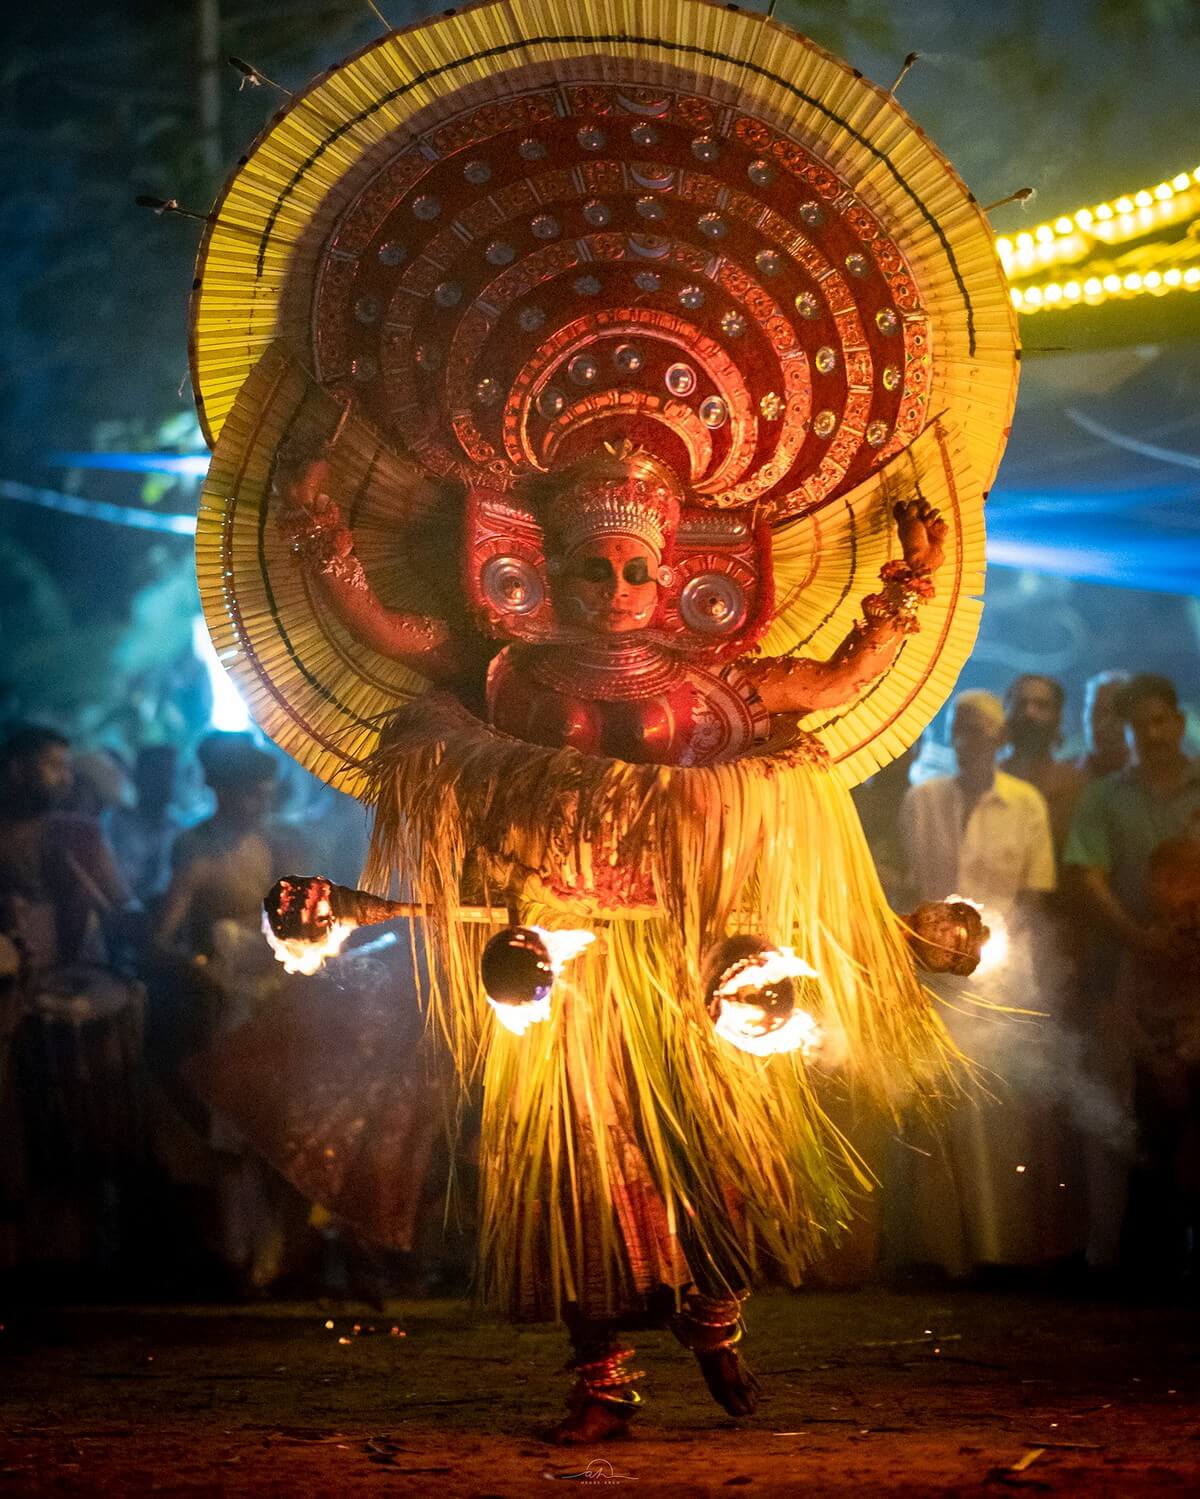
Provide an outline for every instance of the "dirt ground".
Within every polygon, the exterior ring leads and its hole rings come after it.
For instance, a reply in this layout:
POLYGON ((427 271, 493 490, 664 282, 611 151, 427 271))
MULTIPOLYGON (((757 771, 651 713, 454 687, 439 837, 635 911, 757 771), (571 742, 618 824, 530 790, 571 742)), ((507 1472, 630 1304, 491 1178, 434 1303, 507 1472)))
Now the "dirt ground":
POLYGON ((647 1405, 635 1441, 576 1451, 553 1448, 537 1438, 539 1423, 557 1414, 564 1389, 564 1340, 551 1328, 512 1329, 454 1302, 395 1303, 381 1319, 309 1303, 238 1309, 229 1307, 10 1309, 0 1339, 0 1499, 7 1495, 276 1495, 299 1499, 363 1493, 525 1499, 563 1481, 650 1495, 997 1495, 1010 1488, 1087 1497, 1200 1493, 1200 1315, 1190 1308, 1069 1303, 1030 1296, 861 1293, 758 1296, 750 1305, 746 1350, 766 1389, 760 1412, 740 1426, 711 1404, 688 1355, 665 1334, 645 1334, 638 1344, 647 1405))

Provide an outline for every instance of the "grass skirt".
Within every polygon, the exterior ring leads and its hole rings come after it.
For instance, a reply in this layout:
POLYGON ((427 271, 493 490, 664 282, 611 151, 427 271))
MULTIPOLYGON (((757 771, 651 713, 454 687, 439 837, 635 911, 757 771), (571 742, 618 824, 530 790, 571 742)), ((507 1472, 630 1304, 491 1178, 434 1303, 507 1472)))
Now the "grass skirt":
POLYGON ((767 1271, 792 1284, 847 1220, 852 1192, 868 1184, 856 1155, 821 1107, 830 1074, 889 1109, 953 1090, 956 1053, 915 973, 900 924, 887 907, 853 804, 807 736, 785 729, 757 753, 702 769, 633 764, 531 745, 491 730, 450 699, 434 695, 401 710, 384 736, 372 768, 376 821, 366 881, 381 894, 402 879, 428 907, 428 1006, 466 1084, 482 1081, 482 1247, 485 1293, 518 1316, 552 1317, 570 1300, 594 1316, 628 1311, 660 1287, 740 1288, 767 1271), (705 1008, 701 976, 706 953, 734 925, 791 946, 817 971, 801 999, 828 1037, 821 1057, 745 1055, 715 1034, 705 1008), (551 1018, 516 1037, 497 1024, 477 977, 479 956, 494 928, 457 919, 462 903, 495 905, 499 926, 515 905, 520 921, 550 928, 590 928, 598 939, 555 983, 551 1018))

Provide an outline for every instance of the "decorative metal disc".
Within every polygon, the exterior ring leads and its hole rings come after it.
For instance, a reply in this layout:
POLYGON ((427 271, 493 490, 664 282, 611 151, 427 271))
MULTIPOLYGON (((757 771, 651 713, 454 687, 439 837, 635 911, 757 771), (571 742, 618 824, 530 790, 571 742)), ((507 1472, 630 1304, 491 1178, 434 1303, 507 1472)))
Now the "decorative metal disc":
POLYGON ((546 592, 537 571, 529 562, 517 557, 501 556, 490 559, 483 569, 481 576, 482 588, 488 600, 496 607, 512 614, 523 615, 535 612, 543 601, 546 592))
POLYGON ((705 573, 690 579, 681 591, 679 605, 680 616, 687 627, 702 634, 720 636, 737 630, 745 620, 747 602, 744 592, 735 579, 724 573, 705 573))

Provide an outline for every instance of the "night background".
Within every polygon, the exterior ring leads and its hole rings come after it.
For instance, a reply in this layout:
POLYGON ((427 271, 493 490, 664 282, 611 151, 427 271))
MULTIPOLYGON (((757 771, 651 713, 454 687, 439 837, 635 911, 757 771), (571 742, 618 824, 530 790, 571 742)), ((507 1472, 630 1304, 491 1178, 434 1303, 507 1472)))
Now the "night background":
MULTIPOLYGON (((239 55, 289 90, 380 33, 366 5, 226 4, 218 6, 92 5, 10 16, 5 23, 3 278, 0 290, 4 579, 0 600, 8 716, 50 717, 127 752, 168 721, 185 741, 203 726, 204 681, 192 654, 193 593, 189 539, 56 514, 13 498, 12 484, 59 491, 164 516, 194 513, 199 479, 71 466, 64 454, 201 452, 188 383, 186 309, 200 225, 133 206, 139 192, 205 212, 230 166, 284 98, 267 86, 250 87, 225 59, 239 55), (130 723, 131 702, 142 704, 142 725, 130 723), (165 720, 148 702, 170 702, 165 720)), ((963 683, 996 688, 1018 670, 1048 670, 1068 685, 1073 733, 1084 679, 1105 667, 1164 671, 1178 679, 1195 710, 1200 541, 1197 526, 1200 297, 1181 290, 1023 316, 1024 369, 1014 431, 990 504, 991 566, 981 640, 963 683)), ((909 50, 922 57, 902 86, 904 103, 985 205, 1031 185, 1037 197, 996 211, 992 223, 1007 236, 1197 167, 1195 85, 1200 19, 1189 0, 1082 0, 1076 4, 785 4, 776 14, 881 82, 892 78, 909 50)), ((1200 265, 1190 219, 1154 234, 1200 265)), ((397 26, 428 12, 391 4, 387 18, 397 26)), ((1137 266, 1138 240, 1120 248, 1137 266)))
MULTIPOLYGON (((201 623, 191 536, 207 455, 194 412, 188 369, 188 302, 201 223, 134 204, 139 194, 204 216, 231 169, 291 92, 383 32, 368 0, 66 0, 10 7, 0 25, 0 730, 27 719, 64 731, 76 751, 106 751, 128 767, 147 746, 174 745, 186 769, 181 796, 193 818, 207 806, 191 758, 207 731, 248 729, 249 717, 217 665, 201 623), (246 59, 269 83, 249 79, 228 58, 246 59)), ((772 13, 886 87, 911 51, 920 54, 897 96, 984 206, 1035 190, 990 212, 1021 311, 1022 378, 1010 441, 988 504, 989 562, 982 632, 958 685, 1001 693, 1018 673, 1047 674, 1066 687, 1062 752, 1081 752, 1083 684, 1102 670, 1163 673, 1178 686, 1190 754, 1200 753, 1200 9, 1198 0, 779 0, 772 13), (1109 248, 1097 240, 1075 260, 1046 248, 1099 204, 1130 226, 1109 248)), ((0 1494, 439 1492, 517 1498, 550 1478, 603 1479, 534 1439, 530 1412, 555 1400, 553 1334, 468 1320, 461 1300, 355 1301, 353 1265, 344 1299, 300 1296, 269 1305, 182 1294, 159 1264, 140 1281, 39 1283, 34 1298, 0 1293, 0 1494)), ((1169 1305, 1141 1292, 1086 1301, 1004 1284, 963 1293, 842 1290, 832 1270, 802 1320, 774 1299, 751 1325, 779 1391, 765 1421, 745 1436, 690 1405, 681 1370, 668 1364, 656 1442, 620 1452, 615 1468, 643 1492, 703 1495, 745 1484, 751 1493, 994 1493, 996 1485, 1076 1494, 1195 1493, 1200 1482, 1200 1388, 1193 1282, 1169 1305)), ((364 817, 279 756, 288 815, 342 817, 337 878, 354 879, 364 817)), ((929 729, 917 777, 951 768, 948 708, 929 729)), ((432 7, 378 0, 393 28, 438 12, 432 7)))

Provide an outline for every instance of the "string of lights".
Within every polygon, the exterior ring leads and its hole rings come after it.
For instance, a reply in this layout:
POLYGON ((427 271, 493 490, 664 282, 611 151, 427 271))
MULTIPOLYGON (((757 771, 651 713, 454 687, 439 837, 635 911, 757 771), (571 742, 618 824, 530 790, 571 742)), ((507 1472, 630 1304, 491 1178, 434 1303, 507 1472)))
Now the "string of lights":
POLYGON ((1124 270, 1095 266, 1090 274, 1078 274, 1067 279, 1014 287, 1009 292, 1014 306, 1022 315, 1080 305, 1097 306, 1114 299, 1125 300, 1145 295, 1160 296, 1177 291, 1200 291, 1200 243, 1191 243, 1187 246, 1169 246, 1176 254, 1191 247, 1193 256, 1142 270, 1124 270))
POLYGON ((1062 215, 1012 235, 997 236, 996 248, 1010 281, 1026 279, 1053 266, 1084 261, 1100 246, 1111 247, 1200 217, 1200 166, 1150 187, 1062 215))

